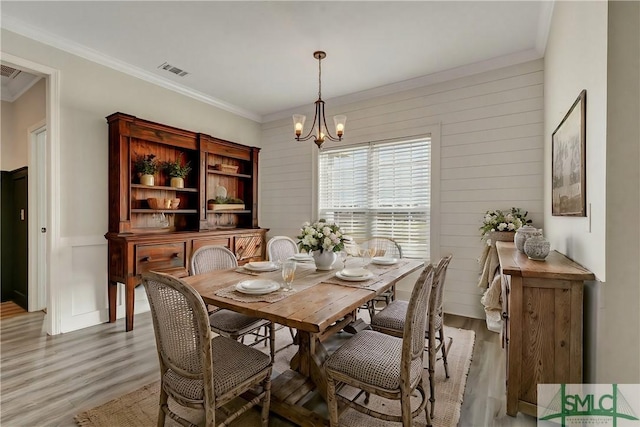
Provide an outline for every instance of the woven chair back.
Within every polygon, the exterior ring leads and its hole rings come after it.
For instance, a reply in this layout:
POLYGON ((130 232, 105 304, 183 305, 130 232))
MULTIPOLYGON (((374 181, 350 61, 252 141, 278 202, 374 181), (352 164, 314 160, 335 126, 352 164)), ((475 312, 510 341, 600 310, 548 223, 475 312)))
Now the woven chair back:
POLYGON ((230 250, 223 246, 210 245, 201 247, 194 252, 191 259, 191 275, 201 274, 216 270, 234 268, 238 266, 238 263, 235 255, 230 250))
POLYGON ((433 286, 434 274, 433 266, 429 263, 422 271, 414 286, 407 309, 405 320, 403 335, 403 348, 402 360, 403 370, 402 374, 406 374, 408 379, 411 362, 417 358, 422 358, 424 351, 424 333, 427 323, 427 310, 433 286))
POLYGON ((169 369, 186 378, 197 379, 201 378, 207 382, 203 371, 211 370, 212 356, 210 341, 208 316, 204 303, 199 295, 189 286, 179 279, 166 274, 149 272, 142 275, 142 281, 150 304, 158 353, 160 360, 162 373, 169 369))
POLYGON ((375 250, 372 256, 375 257, 379 257, 402 258, 402 248, 396 241, 391 238, 385 237, 372 237, 360 243, 359 246, 362 249, 367 249, 371 248, 375 250))
POLYGON ((442 257, 435 269, 434 278, 433 289, 429 306, 429 309, 433 316, 441 316, 443 311, 443 295, 445 279, 448 266, 452 258, 451 254, 446 256, 442 257))
POLYGON ((300 251, 295 241, 291 238, 287 236, 274 236, 268 241, 267 246, 267 251, 269 260, 274 261, 282 261, 291 257, 300 251))

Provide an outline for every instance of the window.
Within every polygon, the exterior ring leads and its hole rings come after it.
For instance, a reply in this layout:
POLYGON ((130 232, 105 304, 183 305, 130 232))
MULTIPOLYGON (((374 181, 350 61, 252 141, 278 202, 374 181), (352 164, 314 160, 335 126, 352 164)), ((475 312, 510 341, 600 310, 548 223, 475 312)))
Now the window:
POLYGON ((373 236, 390 237, 400 243, 405 257, 429 259, 430 211, 430 162, 431 138, 425 138, 391 142, 372 142, 368 144, 343 148, 325 149, 319 153, 319 217, 336 222, 357 241, 373 236))

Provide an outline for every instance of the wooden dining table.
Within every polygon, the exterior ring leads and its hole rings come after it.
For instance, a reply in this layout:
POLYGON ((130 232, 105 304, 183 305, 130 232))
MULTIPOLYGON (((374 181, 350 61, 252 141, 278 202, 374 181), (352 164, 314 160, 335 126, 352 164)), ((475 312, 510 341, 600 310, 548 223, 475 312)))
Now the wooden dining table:
MULTIPOLYGON (((424 266, 424 260, 401 259, 394 265, 370 265, 366 267, 374 274, 371 279, 360 282, 342 280, 335 275, 340 269, 325 271, 316 270, 314 263, 298 263, 292 291, 286 292, 282 289, 264 296, 264 300, 255 300, 261 298, 237 292, 234 287, 241 281, 255 279, 271 279, 282 283, 280 270, 255 273, 242 267, 236 269, 222 270, 187 277, 183 279, 201 295, 205 303, 232 310, 247 315, 265 319, 297 330, 296 341, 299 349, 289 364, 291 368, 272 380, 271 411, 301 426, 326 426, 329 422, 323 416, 300 405, 309 393, 316 391, 326 399, 326 380, 322 365, 328 354, 323 342, 328 338, 356 320, 358 308, 394 285, 403 278, 424 266)), ((348 260, 349 265, 359 265, 360 260, 356 258, 348 260)))

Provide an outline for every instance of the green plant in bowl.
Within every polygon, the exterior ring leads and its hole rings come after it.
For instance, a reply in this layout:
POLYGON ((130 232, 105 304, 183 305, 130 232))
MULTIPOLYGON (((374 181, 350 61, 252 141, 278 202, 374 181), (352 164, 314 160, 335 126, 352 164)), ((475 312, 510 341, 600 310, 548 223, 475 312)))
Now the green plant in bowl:
POLYGON ((179 155, 174 161, 169 161, 164 163, 164 168, 168 175, 173 178, 185 178, 189 173, 192 169, 189 161, 183 164, 181 160, 182 156, 183 155, 179 155))

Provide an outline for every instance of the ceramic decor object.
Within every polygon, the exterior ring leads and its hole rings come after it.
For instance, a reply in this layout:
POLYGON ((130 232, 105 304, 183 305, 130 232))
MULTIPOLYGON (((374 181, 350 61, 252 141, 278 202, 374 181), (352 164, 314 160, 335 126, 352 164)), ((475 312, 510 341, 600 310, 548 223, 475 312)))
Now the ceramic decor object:
POLYGON ((524 253, 524 245, 527 239, 533 236, 542 235, 542 230, 537 229, 534 227, 527 225, 519 228, 516 232, 514 238, 514 242, 516 247, 519 251, 524 253))

